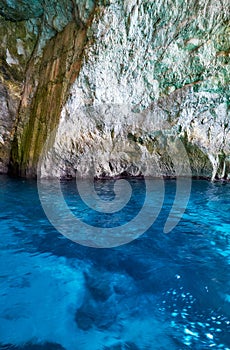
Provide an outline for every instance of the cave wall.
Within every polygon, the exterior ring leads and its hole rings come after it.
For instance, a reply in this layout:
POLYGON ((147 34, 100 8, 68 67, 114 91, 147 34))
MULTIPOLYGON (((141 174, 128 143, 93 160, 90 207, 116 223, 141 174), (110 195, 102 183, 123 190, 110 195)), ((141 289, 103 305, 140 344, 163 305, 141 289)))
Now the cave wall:
MULTIPOLYGON (((0 6, 1 24, 1 67, 0 98, 1 102, 0 121, 0 172, 9 172, 23 176, 36 176, 38 159, 45 149, 40 175, 44 177, 87 176, 116 176, 124 172, 132 175, 171 176, 176 172, 170 155, 178 140, 183 143, 190 161, 193 176, 230 177, 229 64, 230 49, 229 4, 227 0, 194 1, 190 0, 184 1, 161 0, 157 1, 134 0, 124 1, 117 0, 91 1, 10 1, 2 1, 0 6)), ((181 156, 181 163, 186 161, 181 156)))

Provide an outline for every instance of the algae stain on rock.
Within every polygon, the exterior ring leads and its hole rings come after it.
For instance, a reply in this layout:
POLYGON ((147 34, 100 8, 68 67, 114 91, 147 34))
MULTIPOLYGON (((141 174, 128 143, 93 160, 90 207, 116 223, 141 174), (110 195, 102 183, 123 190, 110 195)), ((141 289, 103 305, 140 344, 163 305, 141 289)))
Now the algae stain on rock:
POLYGON ((27 82, 19 111, 19 119, 21 122, 20 128, 16 135, 12 149, 11 165, 11 169, 15 169, 22 176, 32 177, 36 176, 36 168, 40 153, 48 136, 58 125, 62 107, 67 98, 70 85, 75 81, 79 73, 81 66, 82 56, 86 40, 87 26, 72 21, 63 30, 50 40, 44 49, 42 58, 37 66, 33 64, 36 60, 32 60, 28 69, 29 73, 29 78, 27 82), (33 92, 32 100, 30 97, 31 92, 33 92), (36 77, 36 81, 34 83, 34 73, 36 77))

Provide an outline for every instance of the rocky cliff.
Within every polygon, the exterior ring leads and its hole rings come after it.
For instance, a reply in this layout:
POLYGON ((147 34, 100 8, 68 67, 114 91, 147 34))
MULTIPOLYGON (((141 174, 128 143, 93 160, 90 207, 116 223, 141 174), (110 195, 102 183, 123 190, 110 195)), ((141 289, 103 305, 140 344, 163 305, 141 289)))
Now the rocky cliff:
POLYGON ((0 5, 0 57, 1 63, 0 80, 0 171, 25 176, 36 176, 39 161, 39 176, 47 177, 90 176, 117 176, 123 173, 131 175, 170 176, 175 175, 175 166, 180 175, 186 175, 186 165, 189 160, 193 176, 230 178, 229 60, 230 52, 230 29, 229 22, 230 6, 228 0, 173 1, 167 0, 152 1, 148 0, 63 0, 32 0, 3 0, 0 5))

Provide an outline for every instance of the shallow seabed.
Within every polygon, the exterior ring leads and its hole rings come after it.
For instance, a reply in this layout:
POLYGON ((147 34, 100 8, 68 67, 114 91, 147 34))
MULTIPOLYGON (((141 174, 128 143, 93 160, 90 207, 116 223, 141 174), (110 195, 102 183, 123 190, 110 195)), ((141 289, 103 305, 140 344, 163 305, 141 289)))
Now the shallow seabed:
MULTIPOLYGON (((123 350, 138 350, 230 349, 230 184, 212 183, 197 180, 193 181, 190 201, 181 221, 171 233, 163 234, 163 227, 172 205, 175 194, 176 182, 171 180, 165 182, 166 193, 163 207, 157 220, 147 232, 131 243, 116 248, 100 249, 85 247, 68 240, 53 228, 47 219, 42 209, 37 192, 36 182, 12 179, 1 175, 0 180, 1 253, 0 258, 1 295, 0 300, 0 349, 22 350, 123 350)), ((131 214, 136 215, 137 209, 142 206, 145 191, 144 180, 132 180, 133 194, 129 205, 117 214, 95 214, 82 203, 76 192, 76 184, 72 182, 62 182, 62 188, 67 203, 74 213, 87 222, 99 226, 109 222, 109 226, 120 224, 130 220, 131 214)), ((97 181, 97 191, 108 200, 113 200, 112 181, 97 181)))

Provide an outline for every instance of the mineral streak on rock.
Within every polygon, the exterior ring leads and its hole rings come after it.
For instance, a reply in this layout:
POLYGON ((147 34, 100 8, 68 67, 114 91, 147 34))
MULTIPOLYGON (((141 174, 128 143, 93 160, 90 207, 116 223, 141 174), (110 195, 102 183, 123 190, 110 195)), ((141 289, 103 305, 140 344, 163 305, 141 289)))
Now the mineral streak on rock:
MULTIPOLYGON (((230 178, 229 66, 230 46, 230 33, 229 20, 230 6, 228 0, 192 1, 180 1, 164 0, 154 1, 126 0, 44 1, 2 1, 0 6, 1 22, 0 38, 1 81, 0 150, 0 172, 7 172, 8 166, 11 173, 23 176, 36 176, 36 167, 47 137, 50 148, 42 163, 40 176, 44 177, 89 176, 116 176, 125 172, 131 175, 174 176, 174 165, 169 154, 179 139, 185 146, 190 162, 193 175, 214 178, 230 178), (158 130, 156 124, 160 121, 158 130)), ((183 168, 184 159, 180 159, 181 175, 185 175, 183 168)))

